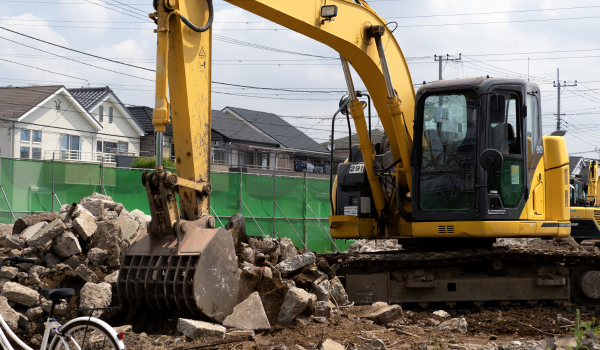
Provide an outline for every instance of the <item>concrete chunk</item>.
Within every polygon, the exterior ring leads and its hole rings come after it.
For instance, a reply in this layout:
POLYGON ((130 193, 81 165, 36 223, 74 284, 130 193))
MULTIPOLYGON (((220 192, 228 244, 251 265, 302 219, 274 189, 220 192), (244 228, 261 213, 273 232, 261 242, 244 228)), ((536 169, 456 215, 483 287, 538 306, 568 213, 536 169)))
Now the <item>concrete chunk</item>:
POLYGON ((111 267, 115 268, 120 266, 121 242, 123 239, 122 229, 116 221, 104 221, 99 223, 98 223, 96 232, 94 234, 94 238, 91 245, 91 248, 99 248, 108 252, 106 263, 111 267))
POLYGON ((231 234, 234 243, 234 247, 238 248, 241 243, 248 243, 248 238, 246 234, 245 221, 243 215, 239 213, 235 213, 229 218, 228 222, 225 227, 231 234))
POLYGON ((205 337, 217 337, 224 338, 226 333, 226 328, 219 325, 201 321, 179 318, 177 326, 177 330, 183 333, 187 338, 194 339, 205 337))
POLYGON ((320 350, 345 350, 345 347, 341 344, 334 341, 330 339, 326 339, 323 343, 320 350))
POLYGON ((455 318, 445 321, 436 327, 440 330, 448 330, 452 332, 464 334, 468 333, 467 332, 467 327, 468 325, 466 319, 463 317, 459 318, 455 318))
POLYGON ((281 257, 284 261, 285 260, 292 258, 298 255, 297 250, 291 239, 290 239, 286 237, 280 239, 280 247, 281 257))
POLYGON ((332 310, 331 303, 328 301, 317 301, 315 304, 315 311, 314 316, 317 317, 324 317, 326 318, 330 316, 332 310))
POLYGON ((368 319, 373 321, 378 324, 385 324, 390 323, 397 319, 401 316, 402 312, 402 308, 398 305, 393 305, 389 306, 385 305, 387 306, 382 306, 376 307, 364 317, 368 319))
POLYGON ((38 292, 32 289, 22 285, 18 283, 11 282, 7 282, 2 290, 2 296, 6 297, 7 299, 26 306, 31 307, 37 304, 40 298, 40 296, 38 292))
POLYGON ((25 241, 18 235, 9 235, 5 237, 4 241, 4 245, 6 248, 15 249, 21 249, 25 247, 26 247, 25 241))
POLYGON ((267 330, 271 328, 258 292, 254 292, 245 300, 233 308, 233 313, 224 320, 223 325, 227 327, 248 330, 267 330))
POLYGON ((81 254, 82 250, 78 240, 71 232, 67 231, 54 238, 51 248, 53 252, 57 255, 62 258, 67 258, 76 254, 81 254))
POLYGON ((25 229, 21 234, 21 238, 25 240, 29 239, 46 226, 49 224, 45 221, 41 221, 25 229))
POLYGON ((335 279, 331 279, 329 284, 330 290, 331 298, 337 306, 341 306, 346 305, 349 303, 348 297, 343 286, 338 277, 333 278, 335 279))
POLYGON ((307 252, 307 253, 293 257, 287 260, 285 260, 276 265, 276 267, 284 276, 289 274, 311 264, 315 263, 316 259, 315 255, 311 252, 307 252))
POLYGON ((315 302, 316 297, 309 293, 299 288, 294 287, 290 287, 285 297, 279 313, 278 315, 278 319, 281 324, 289 324, 313 302, 315 302))
POLYGON ((49 242, 59 235, 63 233, 66 229, 66 227, 62 220, 57 218, 39 231, 29 239, 26 242, 28 246, 42 246, 49 242))
POLYGON ((75 255, 74 255, 70 257, 63 262, 65 264, 72 268, 74 270, 80 265, 82 264, 81 260, 75 255))
POLYGON ((56 220, 58 216, 57 213, 51 212, 39 213, 41 214, 23 216, 16 220, 15 224, 13 226, 13 234, 19 235, 27 228, 42 221, 49 222, 56 220))
POLYGON ((99 278, 93 271, 83 264, 80 264, 75 270, 76 274, 84 280, 84 281, 93 283, 97 283, 99 279, 99 278))
POLYGON ((269 254, 273 252, 277 249, 278 245, 278 244, 277 240, 269 237, 266 237, 261 240, 259 240, 253 237, 252 236, 249 240, 249 245, 258 252, 261 253, 265 254, 269 254))
POLYGON ((328 280, 324 280, 315 286, 311 289, 311 292, 317 296, 317 300, 320 301, 327 301, 330 299, 329 282, 328 280))
POLYGON ((120 216, 117 218, 117 222, 121 227, 123 233, 123 237, 126 239, 131 239, 135 238, 134 235, 138 230, 140 224, 134 220, 128 218, 128 217, 124 216, 120 216))
POLYGON ((42 316, 44 311, 43 310, 42 308, 38 306, 38 307, 31 308, 26 311, 25 315, 28 319, 32 321, 37 319, 41 317, 42 316))
POLYGON ((51 253, 47 253, 44 259, 48 268, 52 268, 54 265, 59 264, 61 263, 61 259, 51 253))
MULTIPOLYGON (((89 282, 82 287, 80 294, 80 302, 79 307, 82 308, 92 309, 95 308, 105 308, 109 306, 111 302, 112 298, 112 287, 107 283, 101 283, 97 284, 89 282)), ((102 310, 95 310, 92 316, 96 317, 100 317, 106 311, 102 310)), ((89 315, 91 311, 84 311, 83 314, 89 315)))
POLYGON ((15 331, 18 327, 18 323, 20 316, 15 310, 11 308, 6 297, 0 295, 0 313, 8 325, 11 330, 15 331))
POLYGON ((98 248, 93 248, 89 250, 87 255, 88 259, 92 265, 97 266, 102 265, 105 261, 108 255, 108 251, 98 248))
POLYGON ((102 200, 100 199, 93 199, 87 198, 82 201, 81 205, 87 210, 94 216, 97 218, 101 218, 103 216, 104 204, 102 200))
POLYGON ((17 267, 5 266, 3 268, 2 266, 2 271, 0 273, 0 278, 14 279, 17 275, 19 271, 17 267))
POLYGON ((80 212, 77 218, 73 220, 73 227, 80 237, 87 241, 89 241, 92 237, 97 228, 97 226, 94 217, 86 210, 80 212))

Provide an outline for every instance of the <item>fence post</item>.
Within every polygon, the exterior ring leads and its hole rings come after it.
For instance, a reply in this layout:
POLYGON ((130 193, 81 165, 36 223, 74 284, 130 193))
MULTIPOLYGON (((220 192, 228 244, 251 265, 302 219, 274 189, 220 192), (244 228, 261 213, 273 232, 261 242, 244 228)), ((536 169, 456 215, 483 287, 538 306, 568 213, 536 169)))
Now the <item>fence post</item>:
POLYGON ((277 236, 276 225, 276 220, 275 216, 276 210, 276 166, 274 167, 273 176, 273 238, 277 236))
POLYGON ((52 188, 51 205, 51 212, 54 212, 53 208, 54 202, 54 196, 55 192, 54 187, 54 160, 55 154, 53 151, 52 158, 52 188))
POLYGON ((241 167, 238 161, 239 173, 239 211, 238 211, 241 215, 242 211, 242 171, 241 167))
POLYGON ((308 173, 304 172, 304 199, 305 203, 304 208, 304 236, 305 246, 309 245, 308 244, 307 229, 307 174, 308 173))

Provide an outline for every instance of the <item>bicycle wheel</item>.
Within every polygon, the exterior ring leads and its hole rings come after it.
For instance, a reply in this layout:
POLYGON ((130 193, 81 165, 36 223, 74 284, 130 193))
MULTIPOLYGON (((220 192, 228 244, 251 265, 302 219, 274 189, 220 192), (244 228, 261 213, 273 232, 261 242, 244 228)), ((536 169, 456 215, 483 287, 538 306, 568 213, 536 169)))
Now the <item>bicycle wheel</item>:
POLYGON ((113 337, 103 326, 96 323, 85 320, 81 320, 70 324, 64 328, 62 337, 58 335, 54 337, 50 346, 50 350, 68 350, 72 349, 91 350, 119 350, 118 344, 118 340, 113 337))

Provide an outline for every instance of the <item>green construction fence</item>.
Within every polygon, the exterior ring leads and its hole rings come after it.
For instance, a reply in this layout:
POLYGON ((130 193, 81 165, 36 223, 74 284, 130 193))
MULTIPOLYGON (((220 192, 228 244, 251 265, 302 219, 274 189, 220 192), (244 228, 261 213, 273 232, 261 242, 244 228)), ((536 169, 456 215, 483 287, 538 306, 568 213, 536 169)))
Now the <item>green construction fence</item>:
MULTIPOLYGON (((329 181, 307 177, 279 176, 269 176, 240 173, 226 173, 212 172, 210 182, 213 189, 210 202, 213 215, 217 217, 217 228, 226 225, 228 218, 235 213, 242 213, 245 217, 247 233, 254 236, 289 237, 299 249, 306 247, 314 252, 323 253, 346 250, 353 241, 331 239, 327 217, 330 213, 329 194, 329 181)), ((101 164, 0 158, 0 205, 0 223, 12 223, 21 216, 41 212, 58 211, 61 204, 78 203, 81 198, 95 192, 103 193, 110 196, 130 211, 138 209, 149 215, 149 208, 145 189, 141 183, 141 173, 149 170, 107 167, 101 164)))

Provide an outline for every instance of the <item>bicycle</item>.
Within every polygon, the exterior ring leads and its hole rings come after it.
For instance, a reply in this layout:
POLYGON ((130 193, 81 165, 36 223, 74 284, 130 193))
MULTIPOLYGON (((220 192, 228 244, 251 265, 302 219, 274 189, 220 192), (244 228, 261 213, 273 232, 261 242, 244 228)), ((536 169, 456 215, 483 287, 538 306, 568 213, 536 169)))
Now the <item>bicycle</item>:
MULTIPOLYGON (((76 349, 80 350, 89 349, 104 349, 125 350, 125 346, 122 340, 124 335, 117 332, 109 325, 105 322, 92 316, 82 317, 75 318, 62 326, 56 319, 52 318, 56 302, 61 299, 66 299, 75 296, 75 292, 73 288, 51 289, 44 289, 39 292, 43 297, 52 302, 41 344, 41 350, 46 350, 51 331, 54 335, 50 344, 50 350, 61 350, 76 349)), ((0 314, 0 344, 4 350, 14 350, 7 338, 5 332, 21 347, 27 350, 34 350, 17 337, 0 314)), ((14 266, 27 272, 27 270, 17 265, 18 264, 28 263, 33 264, 36 260, 19 257, 11 257, 0 260, 0 272, 5 261, 9 260, 10 266, 14 266)))

